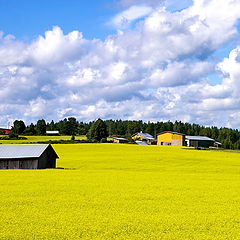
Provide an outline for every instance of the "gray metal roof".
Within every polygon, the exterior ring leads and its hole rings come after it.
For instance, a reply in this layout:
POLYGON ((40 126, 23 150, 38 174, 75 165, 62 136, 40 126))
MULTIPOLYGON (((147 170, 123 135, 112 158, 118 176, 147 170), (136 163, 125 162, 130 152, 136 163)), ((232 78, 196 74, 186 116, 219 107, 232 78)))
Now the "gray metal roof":
POLYGON ((50 144, 43 144, 39 145, 35 144, 37 145, 0 145, 0 159, 8 159, 31 158, 36 158, 41 156, 41 155, 49 145, 50 144))
POLYGON ((119 140, 128 141, 126 138, 113 137, 113 139, 119 140))
POLYGON ((170 133, 184 136, 186 135, 181 133, 170 131, 163 131, 163 132, 156 134, 159 135, 166 133, 170 133))
POLYGON ((47 134, 59 134, 59 131, 46 131, 47 134))
POLYGON ((143 138, 144 139, 148 139, 146 140, 150 139, 148 140, 154 140, 154 137, 151 135, 147 133, 143 133, 141 132, 139 133, 135 133, 133 136, 137 135, 143 138))
POLYGON ((201 141, 215 141, 215 140, 205 136, 186 136, 186 140, 190 140, 201 141))
POLYGON ((144 141, 135 141, 136 144, 141 145, 149 145, 144 141))

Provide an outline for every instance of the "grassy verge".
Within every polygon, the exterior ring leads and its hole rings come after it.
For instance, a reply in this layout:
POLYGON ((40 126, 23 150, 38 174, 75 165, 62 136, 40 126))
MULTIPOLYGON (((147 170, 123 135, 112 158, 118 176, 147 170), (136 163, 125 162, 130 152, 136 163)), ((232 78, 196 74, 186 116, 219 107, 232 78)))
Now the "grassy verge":
MULTIPOLYGON (((54 142, 59 141, 57 142, 66 141, 71 141, 71 136, 21 136, 26 138, 28 139, 20 140, 0 140, 0 144, 22 144, 37 143, 41 143, 41 142, 45 143, 50 141, 54 142)), ((75 139, 78 140, 86 140, 86 136, 82 136, 84 135, 80 136, 75 136, 75 139)))

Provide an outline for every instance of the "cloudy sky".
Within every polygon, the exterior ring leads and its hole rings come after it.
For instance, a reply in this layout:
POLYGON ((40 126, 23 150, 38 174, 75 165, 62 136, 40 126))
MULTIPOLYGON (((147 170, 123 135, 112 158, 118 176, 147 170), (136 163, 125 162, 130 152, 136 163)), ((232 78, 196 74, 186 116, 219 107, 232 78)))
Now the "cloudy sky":
POLYGON ((127 119, 157 121, 178 120, 205 125, 225 126, 240 129, 240 0, 93 0, 89 1, 69 0, 43 0, 39 1, 25 0, 0 0, 0 126, 6 126, 9 120, 21 119, 28 123, 44 118, 48 121, 73 116, 82 121, 94 120, 99 117, 105 119, 127 119))

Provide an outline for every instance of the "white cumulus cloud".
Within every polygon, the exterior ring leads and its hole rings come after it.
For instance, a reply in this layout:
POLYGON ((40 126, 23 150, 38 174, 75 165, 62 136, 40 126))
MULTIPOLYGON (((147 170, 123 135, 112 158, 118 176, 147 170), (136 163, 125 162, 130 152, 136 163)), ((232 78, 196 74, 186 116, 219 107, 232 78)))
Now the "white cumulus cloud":
POLYGON ((151 7, 147 6, 133 6, 128 9, 120 13, 114 17, 111 21, 112 25, 117 28, 120 29, 128 27, 132 22, 149 14, 154 10, 151 7))
POLYGON ((92 120, 98 117, 106 118, 154 120, 177 120, 196 122, 201 124, 238 127, 239 121, 235 120, 240 114, 240 96, 239 92, 240 82, 240 47, 239 35, 236 24, 240 17, 240 2, 236 0, 211 0, 205 1, 195 0, 192 6, 177 12, 171 12, 160 6, 141 1, 141 5, 137 5, 136 1, 122 1, 129 8, 120 13, 111 20, 120 27, 123 18, 127 19, 127 23, 138 22, 135 26, 118 32, 102 40, 86 40, 81 32, 77 31, 64 34, 60 27, 54 27, 28 44, 0 33, 0 125, 6 125, 8 120, 23 118, 26 122, 35 121, 40 118, 57 120, 69 116, 74 116, 81 120, 92 120), (214 62, 211 57, 214 52, 233 39, 237 45, 227 57, 219 62, 214 62), (219 74, 222 80, 213 86, 207 76, 212 73, 219 74))

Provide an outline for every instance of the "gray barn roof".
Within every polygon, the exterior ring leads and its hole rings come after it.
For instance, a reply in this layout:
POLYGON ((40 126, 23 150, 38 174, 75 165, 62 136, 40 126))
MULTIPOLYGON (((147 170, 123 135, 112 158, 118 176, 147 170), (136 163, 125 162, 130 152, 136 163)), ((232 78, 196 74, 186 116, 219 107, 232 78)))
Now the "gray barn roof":
POLYGON ((126 138, 114 137, 112 138, 118 140, 128 141, 126 138))
POLYGON ((138 145, 149 145, 144 141, 136 141, 134 142, 138 145))
POLYGON ((46 131, 46 134, 59 134, 59 131, 46 131))
POLYGON ((138 135, 142 137, 143 138, 149 140, 147 139, 152 140, 154 140, 154 137, 151 135, 147 133, 145 133, 139 132, 141 133, 136 133, 132 135, 132 137, 136 135, 138 135))
POLYGON ((156 134, 159 135, 166 133, 170 133, 184 136, 186 135, 178 132, 168 131, 163 131, 163 132, 156 134))
POLYGON ((214 141, 215 143, 215 140, 208 137, 202 136, 186 136, 186 140, 190 140, 201 141, 214 141))
POLYGON ((36 158, 40 157, 43 152, 48 148, 49 144, 43 144, 39 145, 35 144, 37 145, 0 145, 0 159, 15 159, 24 158, 36 158))

